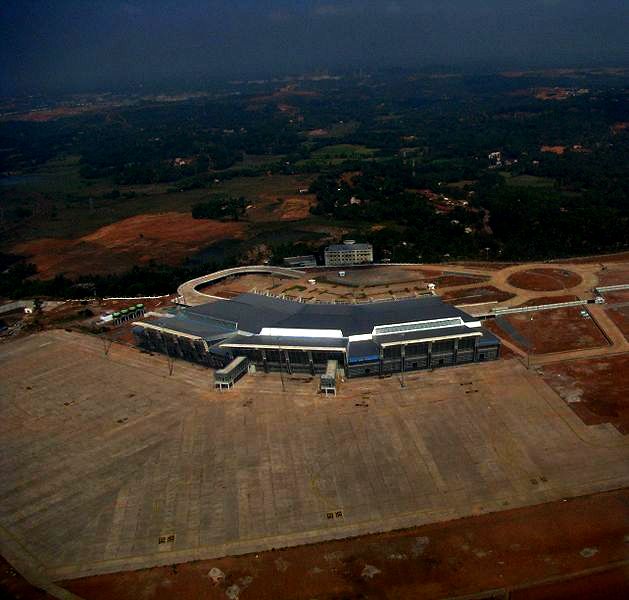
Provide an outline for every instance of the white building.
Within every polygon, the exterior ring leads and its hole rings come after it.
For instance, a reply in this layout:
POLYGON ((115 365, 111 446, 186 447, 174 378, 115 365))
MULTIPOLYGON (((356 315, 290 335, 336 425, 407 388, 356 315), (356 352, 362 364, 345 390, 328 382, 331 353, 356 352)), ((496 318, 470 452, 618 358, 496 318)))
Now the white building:
POLYGON ((329 246, 324 250, 325 266, 343 266, 373 263, 373 248, 371 244, 365 243, 357 243, 353 240, 344 240, 343 244, 329 246))

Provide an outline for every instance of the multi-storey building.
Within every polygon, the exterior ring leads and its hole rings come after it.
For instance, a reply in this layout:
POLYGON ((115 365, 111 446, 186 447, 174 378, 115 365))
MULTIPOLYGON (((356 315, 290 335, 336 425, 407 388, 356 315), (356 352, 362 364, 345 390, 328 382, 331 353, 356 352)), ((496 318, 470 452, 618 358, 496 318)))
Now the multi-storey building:
POLYGON ((371 244, 365 243, 357 243, 352 240, 347 240, 342 244, 332 245, 327 247, 324 252, 325 266, 347 266, 373 263, 373 248, 371 244))

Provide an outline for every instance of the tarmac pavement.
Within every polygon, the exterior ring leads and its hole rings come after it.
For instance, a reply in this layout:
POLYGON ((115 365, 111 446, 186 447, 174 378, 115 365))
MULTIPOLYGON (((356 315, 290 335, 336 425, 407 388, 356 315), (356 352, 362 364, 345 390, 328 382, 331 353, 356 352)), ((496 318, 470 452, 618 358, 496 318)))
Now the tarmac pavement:
POLYGON ((515 359, 407 374, 405 389, 397 378, 352 380, 342 384, 337 398, 325 398, 316 393, 317 380, 286 378, 284 393, 278 375, 246 376, 231 393, 213 391, 211 371, 179 361, 170 377, 166 358, 114 344, 106 357, 101 340, 74 333, 52 330, 0 346, 4 376, 0 382, 0 525, 5 533, 0 548, 10 562, 32 558, 47 578, 55 580, 262 550, 395 529, 629 486, 629 440, 609 425, 586 426, 542 379, 515 359))

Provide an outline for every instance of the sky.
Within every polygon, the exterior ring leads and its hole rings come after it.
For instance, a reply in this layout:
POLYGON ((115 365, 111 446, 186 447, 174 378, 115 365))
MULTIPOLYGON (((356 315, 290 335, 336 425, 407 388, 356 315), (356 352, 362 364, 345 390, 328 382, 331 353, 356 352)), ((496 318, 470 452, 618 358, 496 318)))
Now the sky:
POLYGON ((629 64, 629 0, 169 0, 0 0, 0 95, 26 92, 110 89, 126 86, 192 83, 224 79, 251 78, 298 73, 326 69, 331 71, 399 67, 418 68, 437 65, 456 67, 521 67, 619 65, 629 64))

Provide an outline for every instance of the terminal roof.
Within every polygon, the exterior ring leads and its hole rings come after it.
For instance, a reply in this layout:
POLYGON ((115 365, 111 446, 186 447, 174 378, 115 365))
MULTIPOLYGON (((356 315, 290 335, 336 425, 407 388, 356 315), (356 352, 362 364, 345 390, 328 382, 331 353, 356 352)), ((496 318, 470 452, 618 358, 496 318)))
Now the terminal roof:
POLYGON ((460 337, 467 336, 482 336, 482 328, 470 328, 463 326, 456 326, 454 327, 448 327, 408 332, 374 336, 374 340, 383 345, 406 342, 406 343, 415 341, 419 342, 442 338, 460 337))
POLYGON ((220 344, 223 347, 240 347, 257 348, 266 347, 279 348, 288 350, 293 349, 320 349, 345 351, 347 344, 347 338, 285 337, 254 335, 236 335, 230 337, 220 344))
POLYGON ((149 325, 180 332, 186 334, 203 338, 208 341, 223 339, 228 335, 235 331, 235 326, 193 314, 180 311, 174 317, 162 317, 143 321, 149 325))
POLYGON ((229 300, 220 300, 188 309, 189 314, 202 316, 235 323, 240 331, 257 334, 265 327, 300 329, 342 330, 344 336, 367 334, 373 331, 374 326, 456 317, 460 317, 466 322, 476 320, 464 312, 443 302, 439 297, 433 296, 396 300, 354 304, 297 302, 263 295, 246 293, 229 300))

